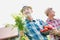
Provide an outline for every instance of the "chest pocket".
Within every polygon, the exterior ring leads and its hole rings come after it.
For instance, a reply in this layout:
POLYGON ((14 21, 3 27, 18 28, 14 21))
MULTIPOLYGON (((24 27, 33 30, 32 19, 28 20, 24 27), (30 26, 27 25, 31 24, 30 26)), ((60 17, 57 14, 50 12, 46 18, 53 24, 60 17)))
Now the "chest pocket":
POLYGON ((31 29, 31 24, 27 24, 27 28, 30 29, 31 29))
POLYGON ((41 22, 41 25, 39 21, 35 23, 35 25, 37 28, 37 30, 41 31, 39 30, 43 29, 43 26, 41 22))
POLYGON ((34 35, 35 31, 34 29, 33 31, 33 27, 35 27, 34 23, 30 23, 27 25, 28 31, 29 29, 29 34, 30 34, 34 35))
POLYGON ((36 23, 35 26, 38 31, 40 31, 40 29, 38 25, 36 23))

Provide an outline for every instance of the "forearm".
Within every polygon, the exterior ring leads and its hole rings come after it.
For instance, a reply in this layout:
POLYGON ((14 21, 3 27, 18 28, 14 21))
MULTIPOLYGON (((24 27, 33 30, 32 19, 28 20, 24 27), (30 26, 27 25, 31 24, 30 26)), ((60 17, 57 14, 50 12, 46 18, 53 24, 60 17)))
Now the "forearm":
POLYGON ((50 31, 50 34, 55 35, 56 35, 60 36, 60 31, 55 29, 54 29, 50 31))

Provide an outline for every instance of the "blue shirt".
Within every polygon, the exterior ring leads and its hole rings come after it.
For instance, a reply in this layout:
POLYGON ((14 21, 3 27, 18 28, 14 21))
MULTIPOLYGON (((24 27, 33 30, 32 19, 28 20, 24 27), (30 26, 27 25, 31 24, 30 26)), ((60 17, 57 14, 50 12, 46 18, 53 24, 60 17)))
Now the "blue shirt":
POLYGON ((29 21, 27 18, 25 21, 26 26, 25 27, 25 33, 28 37, 30 40, 47 40, 47 37, 42 35, 40 32, 41 28, 42 30, 44 25, 45 27, 46 23, 45 23, 41 20, 35 20, 29 21))

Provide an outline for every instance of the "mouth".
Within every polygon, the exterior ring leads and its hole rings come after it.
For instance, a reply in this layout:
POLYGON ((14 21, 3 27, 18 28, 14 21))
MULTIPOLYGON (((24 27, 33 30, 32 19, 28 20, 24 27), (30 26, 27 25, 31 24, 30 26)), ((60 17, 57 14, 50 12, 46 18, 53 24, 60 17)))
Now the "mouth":
POLYGON ((26 12, 26 14, 29 14, 29 12, 26 12))

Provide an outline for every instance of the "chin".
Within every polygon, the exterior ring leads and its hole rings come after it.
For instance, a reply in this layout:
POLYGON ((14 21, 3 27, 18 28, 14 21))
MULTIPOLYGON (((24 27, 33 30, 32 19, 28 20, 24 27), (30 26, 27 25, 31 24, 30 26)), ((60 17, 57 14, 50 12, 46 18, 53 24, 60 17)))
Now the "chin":
POLYGON ((54 14, 53 18, 55 16, 54 14))
POLYGON ((54 16, 55 16, 55 15, 54 14, 54 16))

